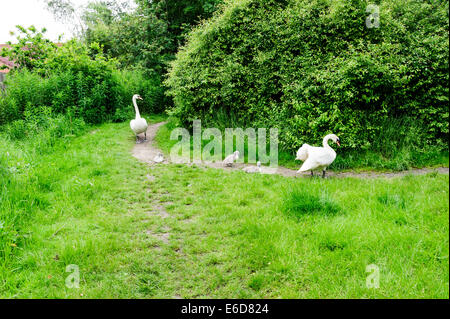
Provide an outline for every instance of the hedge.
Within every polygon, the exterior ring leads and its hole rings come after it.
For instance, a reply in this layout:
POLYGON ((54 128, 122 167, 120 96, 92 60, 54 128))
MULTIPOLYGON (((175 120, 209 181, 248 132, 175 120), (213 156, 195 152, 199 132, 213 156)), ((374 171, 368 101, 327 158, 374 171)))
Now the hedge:
POLYGON ((203 119, 203 125, 254 127, 278 127, 280 131, 280 147, 292 151, 303 143, 320 142, 325 134, 332 132, 339 135, 346 149, 369 149, 383 131, 383 124, 391 119, 406 118, 412 119, 415 126, 421 128, 418 142, 448 149, 448 86, 449 34, 448 1, 387 0, 378 2, 379 12, 379 27, 368 27, 365 22, 370 13, 365 11, 372 2, 357 0, 236 0, 228 2, 209 20, 201 24, 190 33, 185 46, 180 50, 172 64, 166 82, 175 105, 169 112, 187 126, 194 119, 203 119))

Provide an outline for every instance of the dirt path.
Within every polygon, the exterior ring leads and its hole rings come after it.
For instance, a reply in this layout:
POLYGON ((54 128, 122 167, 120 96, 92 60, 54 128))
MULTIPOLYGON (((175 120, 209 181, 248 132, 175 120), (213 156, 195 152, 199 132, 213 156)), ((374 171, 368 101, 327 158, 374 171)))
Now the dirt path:
MULTIPOLYGON (((167 122, 162 122, 154 124, 148 126, 146 134, 147 136, 147 141, 141 142, 143 143, 136 144, 132 151, 132 155, 141 161, 150 164, 157 164, 153 160, 160 151, 155 144, 154 139, 158 130, 160 126, 164 125, 167 122)), ((165 159, 163 163, 167 163, 169 162, 165 159)), ((144 138, 143 133, 141 137, 144 138)))
MULTIPOLYGON (((405 171, 395 172, 339 172, 327 171, 327 177, 336 177, 343 178, 347 177, 364 178, 388 178, 399 177, 411 174, 412 175, 421 175, 434 172, 442 174, 449 174, 449 168, 443 167, 439 167, 435 168, 429 168, 413 169, 405 171)), ((164 125, 167 122, 160 122, 149 126, 147 130, 147 141, 139 144, 136 144, 132 152, 133 156, 140 160, 149 164, 156 164, 153 160, 160 151, 156 146, 154 141, 153 141, 160 126, 164 125)), ((276 174, 287 177, 306 178, 310 178, 310 173, 297 173, 297 170, 280 167, 273 169, 262 166, 262 174, 276 174)), ((201 167, 208 167, 227 170, 241 170, 247 166, 256 166, 253 164, 235 164, 234 167, 223 167, 222 163, 201 162, 203 163, 197 165, 201 167)), ((169 163, 166 157, 163 162, 165 164, 169 163)))

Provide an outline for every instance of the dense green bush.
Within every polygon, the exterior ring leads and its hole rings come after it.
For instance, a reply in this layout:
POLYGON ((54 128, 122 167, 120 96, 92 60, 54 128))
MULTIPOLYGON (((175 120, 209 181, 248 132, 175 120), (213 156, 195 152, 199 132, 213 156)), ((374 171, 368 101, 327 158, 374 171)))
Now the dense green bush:
MULTIPOLYGON (((338 134, 346 149, 369 149, 383 132, 383 124, 390 119, 404 118, 409 119, 397 123, 410 123, 412 118, 414 127, 423 129, 416 142, 423 145, 430 144, 447 149, 448 135, 448 75, 449 41, 448 1, 387 0, 379 1, 380 23, 379 28, 367 28, 366 23, 368 1, 358 0, 236 0, 227 2, 223 10, 191 32, 186 46, 181 49, 172 65, 167 83, 176 106, 170 111, 187 126, 192 119, 201 118, 205 125, 232 126, 280 127, 280 147, 292 151, 303 143, 319 143, 325 134, 331 132, 338 134)), ((410 130, 400 126, 398 130, 410 130)))
POLYGON ((76 41, 71 41, 49 53, 38 66, 34 66, 31 72, 28 68, 21 68, 13 70, 8 76, 6 82, 7 90, 0 98, 0 125, 24 118, 27 112, 46 107, 51 108, 51 113, 60 114, 66 114, 71 118, 79 118, 89 123, 99 123, 110 120, 123 120, 132 118, 134 110, 131 103, 132 94, 141 94, 145 100, 140 104, 141 112, 146 113, 162 112, 165 98, 160 85, 160 80, 157 75, 150 77, 140 70, 128 71, 118 71, 114 60, 107 60, 101 53, 100 48, 94 46, 90 48, 76 41))

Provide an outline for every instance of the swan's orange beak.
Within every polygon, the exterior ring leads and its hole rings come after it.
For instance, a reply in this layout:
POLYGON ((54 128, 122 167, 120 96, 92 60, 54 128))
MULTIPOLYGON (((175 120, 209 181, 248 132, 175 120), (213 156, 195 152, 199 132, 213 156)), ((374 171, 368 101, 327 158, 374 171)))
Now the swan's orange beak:
POLYGON ((339 147, 340 147, 340 140, 337 140, 336 142, 339 147))

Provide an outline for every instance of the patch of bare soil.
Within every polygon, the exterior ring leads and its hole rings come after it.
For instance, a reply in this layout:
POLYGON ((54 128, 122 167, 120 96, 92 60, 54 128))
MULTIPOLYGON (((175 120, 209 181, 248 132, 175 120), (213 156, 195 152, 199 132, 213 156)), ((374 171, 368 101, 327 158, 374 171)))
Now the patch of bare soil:
MULTIPOLYGON (((336 172, 329 170, 326 171, 326 177, 344 178, 348 177, 359 178, 388 178, 399 177, 407 175, 422 175, 434 172, 442 174, 449 174, 449 168, 443 167, 439 167, 435 168, 429 168, 413 169, 405 171, 393 172, 373 172, 369 171, 357 172, 336 172)), ((280 166, 276 168, 261 166, 261 174, 275 174, 287 177, 300 178, 311 178, 311 172, 303 172, 299 173, 298 171, 280 166)), ((225 167, 220 163, 208 163, 202 162, 199 166, 230 170, 241 170, 245 167, 250 166, 255 166, 255 164, 248 164, 236 163, 231 167, 225 167)), ((323 172, 314 172, 314 176, 321 176, 323 172)))
MULTIPOLYGON (((155 156, 161 151, 154 145, 154 139, 158 130, 160 126, 164 125, 167 122, 162 122, 154 124, 148 126, 146 134, 147 136, 147 141, 143 141, 144 137, 142 133, 140 136, 143 142, 135 145, 132 151, 132 155, 139 160, 147 163, 152 165, 157 163, 154 160, 155 156)), ((165 159, 162 163, 166 164, 169 162, 165 159)))
POLYGON ((151 213, 159 216, 163 219, 164 219, 170 216, 167 212, 164 206, 163 206, 159 204, 153 204, 153 206, 156 212, 151 213))
POLYGON ((170 235, 169 230, 171 230, 167 228, 162 232, 155 232, 151 230, 147 230, 146 233, 148 236, 153 237, 165 244, 168 244, 169 242, 169 237, 170 235))

